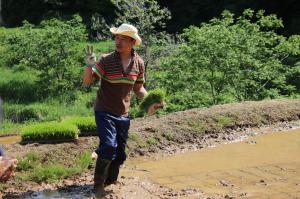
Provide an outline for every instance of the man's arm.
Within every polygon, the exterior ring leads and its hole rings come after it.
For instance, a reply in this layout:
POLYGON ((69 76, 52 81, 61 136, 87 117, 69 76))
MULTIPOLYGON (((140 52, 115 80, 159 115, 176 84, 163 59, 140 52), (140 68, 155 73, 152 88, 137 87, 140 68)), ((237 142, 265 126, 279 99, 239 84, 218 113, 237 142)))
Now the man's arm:
POLYGON ((86 67, 84 71, 83 78, 83 84, 87 85, 87 86, 93 83, 95 79, 95 77, 93 75, 92 67, 86 67))
POLYGON ((92 84, 95 79, 93 75, 93 72, 92 67, 95 65, 96 61, 96 57, 94 52, 93 51, 93 46, 87 45, 86 50, 85 48, 86 56, 86 66, 83 75, 83 84, 88 85, 92 84))
POLYGON ((136 95, 137 95, 138 99, 142 99, 148 94, 146 90, 143 85, 143 83, 137 83, 135 84, 134 85, 133 90, 136 95))

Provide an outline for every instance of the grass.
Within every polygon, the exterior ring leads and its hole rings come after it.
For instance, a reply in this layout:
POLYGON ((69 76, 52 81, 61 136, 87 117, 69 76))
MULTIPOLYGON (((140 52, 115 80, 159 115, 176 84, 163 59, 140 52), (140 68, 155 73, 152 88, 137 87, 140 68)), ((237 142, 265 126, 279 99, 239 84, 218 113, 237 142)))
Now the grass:
POLYGON ((198 132, 205 132, 208 128, 207 124, 204 123, 204 121, 198 121, 190 120, 192 121, 188 121, 188 126, 189 126, 193 129, 198 132))
POLYGON ((93 162, 90 156, 90 152, 86 152, 74 159, 73 166, 67 167, 62 163, 51 163, 49 164, 42 161, 43 159, 38 153, 34 152, 30 152, 22 159, 18 158, 19 162, 17 166, 17 177, 23 181, 33 181, 38 183, 43 182, 52 182, 69 177, 70 176, 75 175, 81 173, 89 167, 93 162))
POLYGON ((23 159, 19 158, 17 158, 18 160, 18 162, 16 170, 19 171, 26 171, 30 169, 33 169, 38 163, 39 162, 41 161, 41 157, 37 153, 29 152, 23 159))
POLYGON ((141 137, 139 133, 135 132, 129 132, 128 138, 130 142, 132 142, 136 144, 137 146, 142 147, 146 147, 147 144, 146 144, 145 140, 141 137))
POLYGON ((15 123, 9 120, 5 120, 5 118, 2 125, 0 125, 0 136, 3 135, 8 135, 19 134, 21 130, 21 128, 26 124, 15 123))
POLYGON ((152 137, 150 138, 148 138, 146 142, 149 146, 157 145, 158 144, 158 140, 156 138, 152 137))
POLYGON ((170 133, 164 133, 163 136, 169 141, 174 141, 175 139, 175 134, 172 132, 168 132, 170 133))
POLYGON ((221 129, 233 123, 233 121, 230 117, 222 116, 222 115, 218 117, 217 120, 217 127, 221 129))
POLYGON ((60 121, 64 118, 70 117, 83 116, 87 117, 89 116, 93 116, 93 108, 87 105, 95 99, 96 92, 90 93, 84 93, 78 92, 76 100, 72 103, 63 103, 55 99, 49 99, 43 102, 36 102, 28 104, 17 104, 8 102, 4 102, 4 120, 0 128, 0 135, 8 134, 12 134, 19 133, 20 127, 32 124, 37 122, 56 121, 60 121))
POLYGON ((80 133, 89 132, 96 132, 97 130, 94 116, 89 116, 91 117, 70 117, 63 120, 62 123, 66 123, 76 125, 80 131, 80 133))
POLYGON ((22 142, 35 141, 43 141, 62 140, 77 139, 79 133, 79 129, 74 125, 65 123, 51 122, 46 122, 44 123, 34 124, 26 126, 27 127, 22 128, 21 133, 22 142))

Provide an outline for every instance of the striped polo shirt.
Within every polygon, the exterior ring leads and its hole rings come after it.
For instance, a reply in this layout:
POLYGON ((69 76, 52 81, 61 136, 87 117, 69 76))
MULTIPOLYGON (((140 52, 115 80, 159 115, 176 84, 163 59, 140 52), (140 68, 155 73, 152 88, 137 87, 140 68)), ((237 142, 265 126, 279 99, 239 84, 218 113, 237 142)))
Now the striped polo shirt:
POLYGON ((128 115, 129 108, 132 95, 133 86, 138 83, 143 84, 144 82, 144 63, 140 56, 133 50, 132 53, 132 57, 131 61, 126 69, 124 71, 122 64, 120 54, 116 51, 108 54, 102 55, 99 61, 98 60, 93 68, 94 76, 102 79, 101 80, 100 87, 98 91, 94 108, 97 111, 105 111, 119 116, 122 115, 128 115))

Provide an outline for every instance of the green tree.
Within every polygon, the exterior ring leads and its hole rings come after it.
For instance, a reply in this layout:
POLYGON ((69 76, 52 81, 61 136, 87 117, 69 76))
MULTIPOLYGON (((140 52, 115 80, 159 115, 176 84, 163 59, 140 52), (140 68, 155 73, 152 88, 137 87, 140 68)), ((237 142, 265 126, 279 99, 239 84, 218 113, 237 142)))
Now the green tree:
POLYGON ((160 67, 152 71, 156 82, 150 82, 159 85, 165 88, 171 98, 171 104, 175 105, 174 109, 179 110, 206 105, 246 100, 259 100, 265 98, 274 98, 283 95, 290 95, 295 92, 296 86, 293 82, 289 82, 286 78, 295 78, 298 73, 298 66, 296 60, 289 64, 287 61, 292 58, 299 57, 299 36, 293 36, 287 39, 283 36, 276 34, 277 29, 283 27, 282 21, 274 15, 264 15, 263 10, 256 13, 249 9, 244 11, 240 17, 236 17, 231 13, 227 11, 223 12, 221 17, 212 19, 209 23, 203 23, 200 27, 192 26, 184 31, 183 36, 185 40, 179 47, 175 54, 162 60, 160 67), (185 99, 192 99, 192 105, 185 99))
POLYGON ((67 93, 72 93, 80 84, 81 55, 76 48, 77 42, 86 39, 85 28, 82 24, 82 18, 75 15, 73 19, 65 22, 54 19, 43 21, 37 29, 32 24, 25 23, 22 28, 23 30, 12 35, 7 39, 7 43, 10 44, 8 50, 8 65, 14 66, 16 70, 27 68, 35 69, 38 76, 38 81, 39 87, 38 91, 41 97, 54 96, 58 96, 67 93))
POLYGON ((129 23, 135 25, 139 31, 139 33, 142 37, 143 42, 142 47, 138 50, 140 50, 145 61, 147 66, 148 62, 155 58, 152 53, 150 47, 151 45, 158 44, 165 41, 167 34, 161 30, 165 28, 166 23, 171 17, 170 11, 166 8, 161 8, 157 1, 153 0, 112 0, 113 4, 116 6, 117 10, 116 9, 117 18, 115 23, 118 24, 125 23, 129 23))

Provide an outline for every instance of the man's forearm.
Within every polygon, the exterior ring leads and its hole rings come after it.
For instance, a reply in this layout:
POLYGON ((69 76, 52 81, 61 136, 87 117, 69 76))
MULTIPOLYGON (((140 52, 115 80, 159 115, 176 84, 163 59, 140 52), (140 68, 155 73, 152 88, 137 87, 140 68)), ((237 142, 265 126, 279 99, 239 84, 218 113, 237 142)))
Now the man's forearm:
POLYGON ((83 84, 87 85, 91 85, 89 84, 93 83, 94 80, 92 68, 90 67, 86 67, 84 71, 83 78, 83 84))

